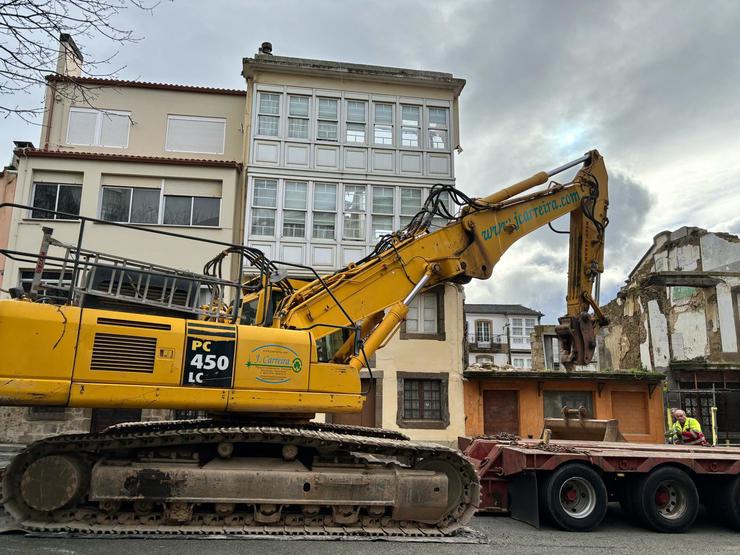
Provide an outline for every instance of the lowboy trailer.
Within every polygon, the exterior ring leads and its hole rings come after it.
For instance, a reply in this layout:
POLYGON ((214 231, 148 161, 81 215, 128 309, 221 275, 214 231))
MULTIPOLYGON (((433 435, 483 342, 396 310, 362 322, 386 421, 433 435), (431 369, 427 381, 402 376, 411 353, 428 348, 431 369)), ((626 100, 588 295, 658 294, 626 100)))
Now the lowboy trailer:
POLYGON ((634 522, 657 531, 670 533, 683 532, 691 527, 702 503, 715 520, 740 531, 740 448, 553 440, 546 443, 538 440, 467 438, 459 438, 459 447, 475 466, 481 483, 481 503, 478 511, 485 513, 508 513, 514 518, 538 527, 543 517, 562 529, 572 531, 589 531, 597 527, 605 516, 608 502, 618 501, 627 517, 634 522))

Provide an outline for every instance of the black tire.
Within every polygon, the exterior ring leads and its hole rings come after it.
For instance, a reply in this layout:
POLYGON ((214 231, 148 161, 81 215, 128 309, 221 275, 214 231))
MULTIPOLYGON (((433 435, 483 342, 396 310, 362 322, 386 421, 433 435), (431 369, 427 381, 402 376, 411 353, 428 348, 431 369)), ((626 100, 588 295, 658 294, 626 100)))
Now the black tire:
POLYGON ((672 467, 663 467, 655 470, 641 479, 636 489, 634 506, 636 517, 646 526, 662 533, 681 533, 687 531, 693 524, 697 516, 699 508, 699 496, 693 480, 682 470, 672 467))
POLYGON ((567 464, 557 469, 545 479, 543 486, 542 510, 551 522, 563 530, 579 532, 591 531, 601 523, 607 511, 608 498, 606 486, 598 473, 589 467, 579 464, 567 464))
POLYGON ((726 481, 724 480, 715 484, 720 487, 712 488, 712 498, 707 500, 706 504, 708 510, 722 522, 731 528, 740 531, 740 475, 726 481))

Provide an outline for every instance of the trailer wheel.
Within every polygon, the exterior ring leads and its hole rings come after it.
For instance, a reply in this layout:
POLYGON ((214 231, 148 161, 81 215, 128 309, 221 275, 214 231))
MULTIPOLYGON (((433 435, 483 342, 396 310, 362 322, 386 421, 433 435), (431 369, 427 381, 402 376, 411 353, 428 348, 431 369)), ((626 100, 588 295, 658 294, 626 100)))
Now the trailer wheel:
POLYGON ((682 470, 671 467, 664 467, 653 471, 641 480, 636 490, 635 509, 637 518, 649 527, 657 531, 667 533, 679 533, 688 530, 694 522, 697 516, 699 507, 699 496, 693 480, 682 470))
POLYGON ((740 476, 738 476, 728 482, 722 482, 722 489, 717 488, 713 492, 712 503, 714 510, 713 512, 719 517, 719 519, 732 528, 740 531, 740 476))
POLYGON ((590 468, 580 464, 567 464, 554 471, 545 481, 543 505, 546 514, 553 523, 562 529, 570 531, 584 532, 592 530, 600 524, 606 513, 608 500, 607 491, 603 481, 597 472, 590 468))

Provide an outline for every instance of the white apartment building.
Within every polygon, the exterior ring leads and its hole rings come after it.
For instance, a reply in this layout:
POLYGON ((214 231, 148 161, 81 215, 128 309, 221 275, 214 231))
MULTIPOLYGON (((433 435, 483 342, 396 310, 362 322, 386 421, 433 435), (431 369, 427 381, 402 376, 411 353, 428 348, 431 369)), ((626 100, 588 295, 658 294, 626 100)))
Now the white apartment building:
POLYGON ((468 364, 480 363, 491 363, 497 366, 511 365, 516 368, 532 369, 533 365, 531 338, 535 326, 539 326, 542 313, 517 304, 479 304, 465 303, 466 340, 468 364))
MULTIPOLYGON (((465 82, 445 73, 275 56, 267 43, 253 58, 245 58, 243 74, 248 82, 247 113, 248 128, 247 189, 244 239, 249 246, 259 248, 270 258, 310 267, 323 274, 335 271, 368 256, 379 237, 403 226, 419 211, 434 183, 455 184, 454 153, 459 146, 458 99, 465 82)), ((416 298, 399 335, 376 354, 372 377, 374 388, 362 416, 330 416, 334 421, 404 429, 413 437, 453 443, 464 430, 462 395, 462 291, 450 284, 416 298)), ((370 372, 364 371, 365 385, 370 385, 370 372)), ((306 273, 293 267, 293 274, 306 273)))

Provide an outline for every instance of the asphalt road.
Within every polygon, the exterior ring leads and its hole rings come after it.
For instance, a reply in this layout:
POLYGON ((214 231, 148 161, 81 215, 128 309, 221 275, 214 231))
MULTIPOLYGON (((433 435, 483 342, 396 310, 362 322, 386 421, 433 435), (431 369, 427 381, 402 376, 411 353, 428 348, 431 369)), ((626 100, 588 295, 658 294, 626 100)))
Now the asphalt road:
POLYGON ((132 539, 36 538, 17 535, 0 535, 0 554, 75 555, 111 555, 122 553, 129 555, 167 554, 190 555, 204 553, 211 555, 253 553, 283 555, 380 554, 384 555, 417 554, 489 554, 493 552, 565 554, 584 553, 634 553, 682 555, 740 553, 740 533, 716 526, 702 513, 693 529, 686 534, 672 535, 661 534, 634 527, 623 519, 618 505, 610 505, 608 515, 598 531, 584 534, 566 533, 547 526, 539 530, 506 517, 477 516, 472 523, 473 533, 464 540, 468 543, 452 542, 443 543, 384 541, 257 539, 132 539))

